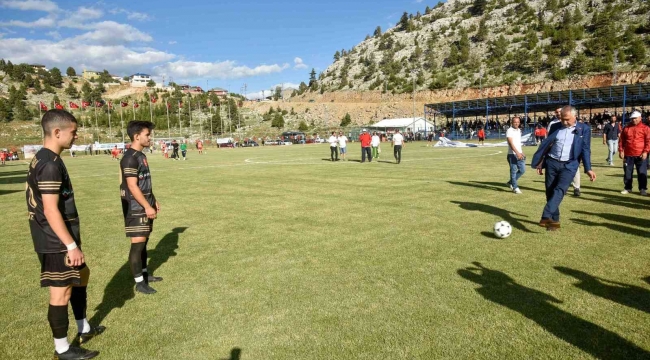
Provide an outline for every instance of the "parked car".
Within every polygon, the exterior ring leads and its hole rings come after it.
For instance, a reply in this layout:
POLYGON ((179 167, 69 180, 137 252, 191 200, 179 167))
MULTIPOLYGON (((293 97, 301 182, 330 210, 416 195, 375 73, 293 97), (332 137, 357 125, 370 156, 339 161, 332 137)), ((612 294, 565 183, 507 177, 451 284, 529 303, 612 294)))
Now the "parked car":
POLYGON ((229 142, 227 143, 220 143, 219 146, 221 148, 233 148, 235 147, 235 143, 229 142))
POLYGON ((240 143, 239 142, 239 147, 258 147, 259 145, 258 143, 252 140, 247 140, 240 143))

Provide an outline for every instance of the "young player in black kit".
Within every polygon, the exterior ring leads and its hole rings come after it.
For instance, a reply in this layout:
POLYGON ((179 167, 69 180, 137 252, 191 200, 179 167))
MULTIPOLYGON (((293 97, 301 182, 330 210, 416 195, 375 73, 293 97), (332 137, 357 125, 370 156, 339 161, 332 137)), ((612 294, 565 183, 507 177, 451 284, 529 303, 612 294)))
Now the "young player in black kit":
POLYGON ((125 222, 126 236, 131 238, 131 246, 129 256, 129 264, 136 283, 135 287, 136 291, 146 294, 152 294, 157 291, 149 286, 149 282, 161 282, 162 278, 154 276, 147 271, 147 252, 146 248, 155 218, 160 210, 160 205, 153 194, 151 176, 146 156, 141 150, 151 145, 151 132, 155 125, 148 121, 130 121, 127 127, 127 133, 132 143, 129 149, 125 151, 120 162, 121 178, 120 188, 122 205, 125 222))
POLYGON ((63 150, 70 148, 77 137, 77 122, 73 115, 63 110, 49 110, 43 115, 42 124, 44 136, 44 147, 36 153, 29 166, 26 190, 26 199, 29 217, 29 224, 35 250, 41 264, 40 287, 49 287, 50 291, 48 315, 48 319, 54 339, 55 348, 54 357, 60 359, 91 359, 98 355, 98 351, 93 351, 70 345, 67 338, 69 324, 68 315, 68 303, 70 303, 78 326, 77 343, 82 344, 104 331, 104 326, 91 327, 86 318, 87 298, 87 286, 90 272, 81 249, 80 228, 79 216, 76 208, 73 188, 66 168, 60 155, 63 150))

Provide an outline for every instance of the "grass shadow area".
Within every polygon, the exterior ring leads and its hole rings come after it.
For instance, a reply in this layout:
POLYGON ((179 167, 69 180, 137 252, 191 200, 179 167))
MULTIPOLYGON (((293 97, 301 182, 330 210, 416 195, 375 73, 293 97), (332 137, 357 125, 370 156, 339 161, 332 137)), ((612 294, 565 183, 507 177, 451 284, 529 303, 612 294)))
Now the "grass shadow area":
POLYGON ((6 195, 19 192, 24 192, 24 190, 4 190, 0 189, 0 196, 5 195, 6 195))
POLYGON ((541 291, 518 284, 515 280, 503 272, 487 268, 480 263, 474 262, 472 267, 456 270, 459 276, 480 286, 476 291, 485 299, 517 312, 531 320, 554 336, 580 349, 596 358, 605 359, 650 359, 650 353, 615 333, 565 311, 553 304, 562 304, 562 301, 541 291))
POLYGON ((515 215, 521 217, 527 217, 527 215, 520 214, 508 211, 494 206, 483 204, 471 202, 467 202, 451 201, 451 203, 459 205, 463 209, 469 211, 477 211, 496 216, 508 222, 515 228, 525 232, 532 233, 534 232, 530 230, 523 224, 526 223, 537 225, 537 223, 532 221, 520 219, 514 217, 515 215))
POLYGON ((617 282, 594 276, 582 271, 560 266, 555 266, 554 269, 564 274, 572 277, 579 281, 574 286, 594 295, 643 312, 650 313, 650 290, 638 286, 617 282))
MULTIPOLYGON (((114 309, 121 308, 125 305, 128 300, 132 299, 135 295, 133 279, 128 260, 120 268, 105 287, 103 297, 101 302, 95 309, 95 313, 89 321, 92 324, 99 325, 114 309)), ((184 227, 180 227, 174 229, 160 240, 155 249, 148 251, 149 258, 147 267, 151 274, 174 255, 175 257, 178 246, 179 234, 184 232, 188 228, 184 227)), ((125 250, 125 257, 129 254, 125 250)))
POLYGON ((219 359, 222 360, 241 360, 241 349, 236 347, 232 349, 230 353, 230 356, 231 357, 219 359))
POLYGON ((569 219, 577 224, 584 226, 599 227, 603 227, 607 229, 631 235, 644 238, 647 238, 648 234, 648 231, 643 230, 627 226, 614 223, 602 223, 581 219, 569 219))

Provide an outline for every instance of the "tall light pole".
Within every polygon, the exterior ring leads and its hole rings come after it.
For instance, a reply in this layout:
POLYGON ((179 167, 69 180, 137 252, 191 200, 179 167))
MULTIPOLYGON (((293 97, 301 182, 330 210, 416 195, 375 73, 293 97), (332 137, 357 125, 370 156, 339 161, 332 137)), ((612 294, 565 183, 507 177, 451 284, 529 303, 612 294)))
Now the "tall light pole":
POLYGON ((413 96, 412 94, 413 100, 413 116, 412 133, 415 129, 414 127, 415 125, 416 120, 415 99, 415 76, 417 72, 417 70, 412 70, 411 73, 413 81, 413 96))

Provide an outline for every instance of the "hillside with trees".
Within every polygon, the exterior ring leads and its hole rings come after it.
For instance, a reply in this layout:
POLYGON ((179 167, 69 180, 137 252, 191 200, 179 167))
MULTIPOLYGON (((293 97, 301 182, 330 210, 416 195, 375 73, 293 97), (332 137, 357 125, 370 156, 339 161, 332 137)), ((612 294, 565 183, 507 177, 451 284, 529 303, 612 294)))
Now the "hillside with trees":
POLYGON ((577 76, 627 71, 646 71, 650 66, 650 1, 599 0, 450 0, 415 14, 404 13, 396 26, 385 31, 378 27, 362 42, 349 50, 338 50, 333 56, 334 63, 320 74, 317 81, 308 85, 310 90, 322 93, 344 90, 380 90, 396 94, 418 90, 434 90, 563 80, 577 76))

